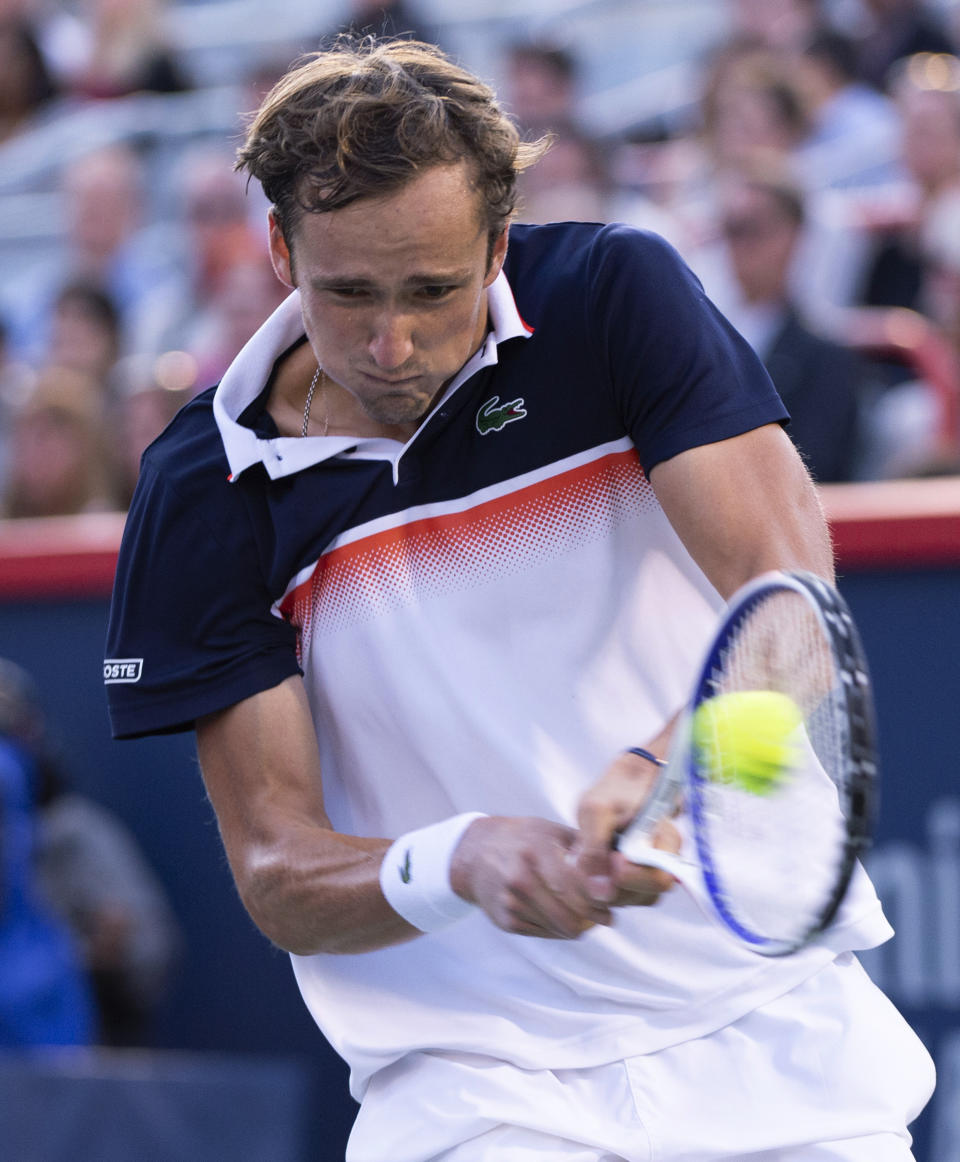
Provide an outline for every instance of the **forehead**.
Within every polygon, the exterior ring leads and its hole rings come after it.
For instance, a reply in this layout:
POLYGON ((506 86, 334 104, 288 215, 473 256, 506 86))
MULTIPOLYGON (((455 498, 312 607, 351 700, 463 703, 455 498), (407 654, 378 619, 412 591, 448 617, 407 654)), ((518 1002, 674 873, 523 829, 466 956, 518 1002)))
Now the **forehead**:
POLYGON ((472 185, 466 163, 429 168, 399 189, 378 197, 363 198, 334 211, 304 214, 295 226, 293 241, 294 256, 302 276, 352 274, 369 278, 389 278, 484 263, 486 255, 486 231, 479 191, 472 185))

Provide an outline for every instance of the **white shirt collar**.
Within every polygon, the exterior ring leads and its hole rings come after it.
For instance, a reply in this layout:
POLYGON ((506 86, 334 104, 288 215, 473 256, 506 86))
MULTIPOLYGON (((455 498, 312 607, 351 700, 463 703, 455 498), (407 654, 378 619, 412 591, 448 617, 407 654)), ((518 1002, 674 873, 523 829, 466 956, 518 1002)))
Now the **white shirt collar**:
MULTIPOLYGON (((299 291, 292 292, 243 347, 225 373, 213 399, 213 412, 230 468, 230 479, 234 481, 251 465, 262 462, 273 480, 301 470, 350 449, 368 458, 392 460, 396 477, 398 461, 417 433, 404 446, 390 439, 361 437, 263 437, 238 422, 241 415, 261 394, 279 356, 304 337, 299 291)), ((501 270, 487 292, 491 330, 478 350, 467 362, 451 382, 443 396, 444 401, 481 367, 497 363, 497 345, 512 338, 529 338, 533 331, 519 315, 509 283, 501 270)))

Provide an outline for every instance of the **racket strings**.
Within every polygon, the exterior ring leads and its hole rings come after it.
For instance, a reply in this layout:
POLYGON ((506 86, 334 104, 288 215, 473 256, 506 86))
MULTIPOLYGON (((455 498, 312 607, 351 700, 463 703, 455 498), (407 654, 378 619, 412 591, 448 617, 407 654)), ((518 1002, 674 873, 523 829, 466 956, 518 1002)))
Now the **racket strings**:
POLYGON ((744 618, 710 672, 706 696, 763 691, 787 696, 798 709, 799 721, 786 738, 776 740, 784 763, 764 786, 750 788, 759 759, 750 746, 734 748, 723 758, 727 777, 702 780, 700 810, 701 859, 708 863, 717 889, 736 922, 759 939, 786 943, 803 938, 815 925, 833 884, 846 839, 839 787, 847 751, 845 695, 831 645, 817 613, 800 593, 782 590, 759 604, 744 618))

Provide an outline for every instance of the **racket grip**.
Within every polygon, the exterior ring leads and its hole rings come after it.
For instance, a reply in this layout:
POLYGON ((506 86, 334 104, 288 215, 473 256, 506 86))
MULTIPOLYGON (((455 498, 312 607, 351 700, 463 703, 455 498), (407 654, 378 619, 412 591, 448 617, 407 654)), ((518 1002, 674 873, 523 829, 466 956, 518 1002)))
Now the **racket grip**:
POLYGON ((622 836, 617 849, 633 864, 657 868, 666 872, 682 882, 686 882, 691 873, 696 871, 696 866, 680 854, 653 847, 646 835, 639 831, 631 835, 629 831, 622 836))

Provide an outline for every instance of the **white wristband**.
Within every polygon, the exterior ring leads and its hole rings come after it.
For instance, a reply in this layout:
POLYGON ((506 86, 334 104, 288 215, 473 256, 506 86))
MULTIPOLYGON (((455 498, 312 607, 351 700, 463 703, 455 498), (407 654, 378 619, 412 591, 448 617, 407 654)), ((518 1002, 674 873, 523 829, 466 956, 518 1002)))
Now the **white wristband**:
POLYGON ((411 924, 424 932, 432 932, 455 922, 470 911, 473 905, 456 894, 450 885, 449 870, 453 853, 467 827, 476 819, 483 817, 482 813, 465 813, 405 834, 396 839, 386 853, 380 867, 380 883, 384 896, 395 911, 411 924))

